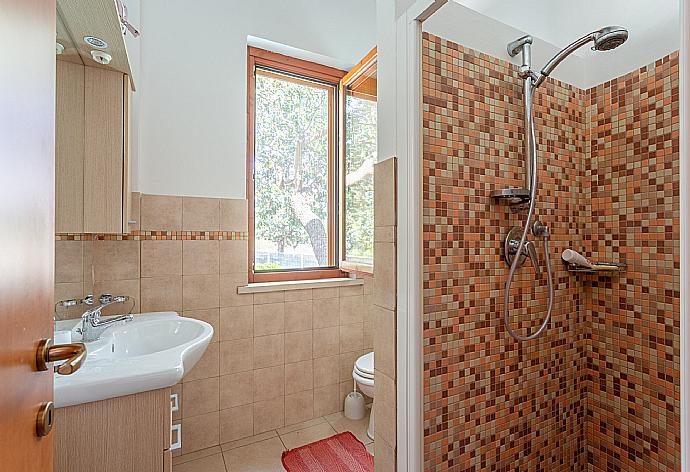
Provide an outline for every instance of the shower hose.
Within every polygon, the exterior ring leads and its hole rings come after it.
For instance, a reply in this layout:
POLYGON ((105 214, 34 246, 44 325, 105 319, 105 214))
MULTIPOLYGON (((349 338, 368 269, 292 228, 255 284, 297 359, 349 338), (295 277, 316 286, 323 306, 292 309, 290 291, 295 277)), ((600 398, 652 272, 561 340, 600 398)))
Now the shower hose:
MULTIPOLYGON (((537 338, 546 329, 552 313, 554 296, 553 277, 550 261, 548 239, 548 231, 544 230, 542 233, 546 267, 548 276, 548 290, 549 294, 547 312, 543 321, 537 330, 531 334, 524 336, 520 335, 512 329, 509 317, 510 290, 515 273, 520 264, 520 259, 523 252, 528 236, 536 202, 537 184, 537 162, 536 143, 533 118, 532 120, 530 116, 529 125, 530 128, 528 138, 530 141, 530 158, 532 163, 530 181, 530 200, 527 217, 520 241, 515 255, 512 261, 505 287, 504 302, 504 324, 509 334, 517 341, 528 341, 537 338)), ((531 115, 531 108, 528 113, 531 115)))

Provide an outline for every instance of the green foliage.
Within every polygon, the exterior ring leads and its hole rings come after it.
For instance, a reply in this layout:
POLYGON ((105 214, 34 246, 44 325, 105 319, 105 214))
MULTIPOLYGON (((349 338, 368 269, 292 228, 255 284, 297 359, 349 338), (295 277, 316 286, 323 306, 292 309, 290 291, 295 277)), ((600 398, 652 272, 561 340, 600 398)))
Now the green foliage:
POLYGON ((256 83, 255 194, 256 238, 275 242, 280 252, 285 248, 310 243, 308 235, 296 217, 291 205, 291 196, 298 190, 307 196, 312 210, 320 219, 327 219, 328 139, 328 95, 327 90, 257 74, 256 83), (295 158, 297 146, 301 146, 302 166, 301 175, 296 175, 295 158))
POLYGON ((268 262, 264 263, 259 263, 255 265, 255 270, 258 271, 263 271, 278 270, 283 268, 280 263, 272 262, 268 262))
MULTIPOLYGON (((345 227, 345 253, 347 257, 368 260, 373 262, 373 236, 374 224, 373 203, 374 193, 372 172, 362 179, 347 186, 345 198, 345 227)), ((373 166, 376 159, 377 134, 376 119, 376 102, 369 100, 348 95, 346 99, 346 131, 345 135, 346 143, 345 169, 348 176, 354 176, 361 167, 373 166)))

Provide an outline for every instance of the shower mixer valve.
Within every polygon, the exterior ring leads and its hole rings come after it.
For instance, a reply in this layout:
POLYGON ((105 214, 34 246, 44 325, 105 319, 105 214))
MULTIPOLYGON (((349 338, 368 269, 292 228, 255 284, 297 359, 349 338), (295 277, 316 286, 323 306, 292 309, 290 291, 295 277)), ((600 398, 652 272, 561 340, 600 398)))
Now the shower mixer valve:
MULTIPOLYGON (((504 260, 510 268, 517 254, 523 229, 519 227, 513 227, 506 236, 504 244, 504 260)), ((524 243, 524 248, 517 263, 519 268, 523 265, 527 257, 529 256, 537 276, 541 277, 541 269, 538 257, 534 243, 528 240, 524 243)), ((532 227, 532 232, 535 237, 549 237, 548 227, 537 220, 532 227)))

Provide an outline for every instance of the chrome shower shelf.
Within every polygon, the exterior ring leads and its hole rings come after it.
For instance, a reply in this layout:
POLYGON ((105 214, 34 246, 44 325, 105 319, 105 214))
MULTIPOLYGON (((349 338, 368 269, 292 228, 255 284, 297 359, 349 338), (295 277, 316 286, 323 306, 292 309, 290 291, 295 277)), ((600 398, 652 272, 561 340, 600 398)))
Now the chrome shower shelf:
POLYGON ((626 271, 627 267, 625 263, 601 262, 593 264, 598 265, 612 266, 616 268, 589 268, 567 263, 566 264, 568 271, 576 273, 595 274, 619 273, 626 271))

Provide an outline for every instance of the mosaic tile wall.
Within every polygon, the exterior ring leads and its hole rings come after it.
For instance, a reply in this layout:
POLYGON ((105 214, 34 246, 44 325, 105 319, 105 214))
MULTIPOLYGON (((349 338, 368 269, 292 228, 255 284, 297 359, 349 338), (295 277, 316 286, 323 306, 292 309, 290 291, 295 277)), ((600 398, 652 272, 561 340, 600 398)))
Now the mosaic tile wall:
MULTIPOLYGON (((490 191, 507 186, 522 186, 522 90, 515 66, 426 33, 423 38, 424 382, 425 470, 484 471, 594 470, 599 471, 676 470, 679 460, 679 413, 678 162, 678 55, 669 56, 651 66, 588 91, 549 79, 534 97, 539 153, 540 204, 536 215, 550 226, 552 259, 567 247, 581 248, 593 259, 625 260, 630 267, 625 276, 602 278, 568 274, 560 260, 552 260, 556 278, 556 304, 549 328, 540 339, 523 345, 510 339, 502 324, 502 295, 508 270, 501 258, 501 244, 507 228, 520 224, 525 216, 490 202, 490 191)), ((537 278, 527 261, 511 290, 511 320, 525 332, 538 326, 544 313, 547 295, 545 277, 537 278)))
POLYGON ((591 259, 627 262, 628 268, 624 276, 588 280, 587 285, 588 363, 591 379, 587 418, 588 457, 594 471, 680 471, 680 369, 679 154, 679 55, 675 53, 643 68, 589 90, 588 117, 591 122, 586 173, 590 188, 591 222, 585 234, 591 259))
MULTIPOLYGON (((503 238, 510 227, 520 225, 526 216, 489 200, 490 191, 508 186, 521 186, 523 177, 522 104, 521 82, 513 65, 425 33, 423 40, 423 111, 424 311, 423 315, 425 471, 532 471, 585 470, 585 342, 580 334, 583 282, 566 272, 563 265, 554 260, 556 292, 554 315, 547 332, 535 342, 517 343, 509 337, 502 323, 502 296, 508 268, 501 257, 503 238)), ((557 254, 569 246, 581 247, 586 207, 581 191, 585 134, 585 93, 571 86, 550 79, 540 90, 535 100, 537 138, 541 151, 539 171, 541 198, 537 216, 548 225, 551 232, 550 254, 557 254)), ((530 261, 525 263, 511 289, 511 319, 522 334, 537 328, 544 314, 548 296, 545 274, 536 280, 530 261)))

